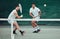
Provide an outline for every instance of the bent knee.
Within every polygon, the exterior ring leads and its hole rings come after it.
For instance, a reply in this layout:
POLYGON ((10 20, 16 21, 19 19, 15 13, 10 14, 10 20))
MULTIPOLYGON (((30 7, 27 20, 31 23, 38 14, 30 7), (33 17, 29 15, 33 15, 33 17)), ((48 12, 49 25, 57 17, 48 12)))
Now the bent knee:
POLYGON ((34 21, 30 22, 33 24, 36 22, 34 21))

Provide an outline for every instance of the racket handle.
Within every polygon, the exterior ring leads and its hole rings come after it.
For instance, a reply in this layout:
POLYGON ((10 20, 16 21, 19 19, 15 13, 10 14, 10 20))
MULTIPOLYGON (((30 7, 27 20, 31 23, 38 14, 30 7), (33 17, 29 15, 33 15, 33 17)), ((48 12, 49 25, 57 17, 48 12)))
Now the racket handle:
POLYGON ((23 15, 19 16, 22 17, 23 17, 23 15))

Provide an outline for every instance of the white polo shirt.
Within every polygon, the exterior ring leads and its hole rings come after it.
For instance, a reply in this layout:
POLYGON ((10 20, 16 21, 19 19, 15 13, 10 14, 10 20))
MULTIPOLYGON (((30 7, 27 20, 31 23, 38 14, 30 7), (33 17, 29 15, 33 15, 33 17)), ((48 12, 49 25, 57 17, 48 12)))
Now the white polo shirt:
POLYGON ((33 16, 38 16, 38 11, 39 13, 40 9, 36 7, 34 9, 31 7, 29 12, 33 14, 33 16))

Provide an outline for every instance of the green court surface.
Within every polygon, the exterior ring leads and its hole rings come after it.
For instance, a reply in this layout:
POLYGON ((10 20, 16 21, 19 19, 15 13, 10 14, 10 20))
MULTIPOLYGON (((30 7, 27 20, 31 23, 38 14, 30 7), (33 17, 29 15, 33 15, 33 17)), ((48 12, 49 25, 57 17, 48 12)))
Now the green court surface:
MULTIPOLYGON (((16 36, 15 34, 15 39, 60 39, 60 26, 40 26, 41 31, 38 33, 31 33, 33 32, 33 28, 30 26, 21 26, 21 29, 24 30, 25 30, 25 32, 24 36, 20 36, 22 35, 17 31, 16 30, 17 34, 16 36)), ((0 39, 11 39, 11 30, 10 26, 0 26, 0 39)))

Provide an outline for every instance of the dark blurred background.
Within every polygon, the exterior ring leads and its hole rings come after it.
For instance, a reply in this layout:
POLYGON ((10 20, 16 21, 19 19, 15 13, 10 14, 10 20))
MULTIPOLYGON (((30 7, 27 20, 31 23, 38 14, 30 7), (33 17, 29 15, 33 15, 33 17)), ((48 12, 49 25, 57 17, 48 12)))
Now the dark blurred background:
MULTIPOLYGON (((41 20, 42 18, 45 19, 59 19, 60 17, 60 0, 0 0, 0 18, 8 18, 8 16, 10 13, 16 6, 17 5, 20 3, 21 3, 23 9, 23 13, 24 17, 22 18, 31 18, 29 15, 29 10, 31 6, 32 3, 35 3, 37 7, 39 7, 40 8, 42 12, 41 16, 41 20), (44 7, 44 5, 45 4, 48 6, 44 7)), ((60 22, 40 22, 37 24, 42 25, 55 25, 53 26, 57 25, 60 26, 60 22)), ((0 25, 5 25, 6 24, 7 26, 8 22, 4 21, 0 21, 0 25)), ((28 24, 29 26, 30 22, 22 22, 20 23, 19 21, 19 24, 24 24, 24 25, 28 24)), ((17 13, 20 15, 20 12, 17 13)))

